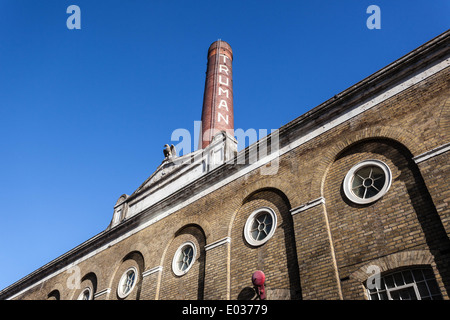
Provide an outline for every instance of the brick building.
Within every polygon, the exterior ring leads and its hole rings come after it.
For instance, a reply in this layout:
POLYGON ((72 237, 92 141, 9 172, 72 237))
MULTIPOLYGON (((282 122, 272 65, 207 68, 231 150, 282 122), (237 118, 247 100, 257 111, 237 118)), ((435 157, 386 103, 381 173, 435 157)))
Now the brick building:
POLYGON ((450 190, 448 181, 450 169, 450 53, 449 49, 449 30, 370 76, 297 118, 238 153, 233 128, 231 47, 224 41, 215 42, 208 50, 208 68, 203 109, 202 149, 177 157, 174 149, 167 146, 164 160, 156 170, 133 194, 120 196, 114 207, 113 219, 107 229, 1 291, 0 299, 94 299, 99 300, 140 299, 254 299, 257 295, 250 279, 254 270, 265 272, 267 299, 450 299, 450 190))

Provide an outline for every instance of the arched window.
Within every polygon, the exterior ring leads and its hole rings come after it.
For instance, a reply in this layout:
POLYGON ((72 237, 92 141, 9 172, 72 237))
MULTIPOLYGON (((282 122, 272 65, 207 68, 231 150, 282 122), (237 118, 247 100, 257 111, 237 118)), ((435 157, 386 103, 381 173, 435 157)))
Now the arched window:
POLYGON ((416 267, 418 268, 403 269, 381 275, 379 283, 375 286, 366 284, 367 293, 370 300, 442 300, 442 296, 434 275, 433 270, 429 267, 416 267))

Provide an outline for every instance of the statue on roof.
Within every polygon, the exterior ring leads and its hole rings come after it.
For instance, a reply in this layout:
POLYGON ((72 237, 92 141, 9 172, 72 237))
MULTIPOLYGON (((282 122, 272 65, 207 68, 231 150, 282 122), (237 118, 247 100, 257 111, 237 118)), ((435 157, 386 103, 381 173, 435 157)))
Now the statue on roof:
POLYGON ((163 152, 165 157, 165 159, 169 159, 175 157, 176 157, 176 150, 174 145, 172 144, 169 148, 169 145, 167 144, 165 144, 163 152))

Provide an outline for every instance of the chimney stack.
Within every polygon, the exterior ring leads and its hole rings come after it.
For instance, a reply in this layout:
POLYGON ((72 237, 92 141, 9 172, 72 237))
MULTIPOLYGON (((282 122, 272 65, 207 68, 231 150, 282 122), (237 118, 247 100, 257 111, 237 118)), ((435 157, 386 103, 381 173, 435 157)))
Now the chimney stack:
POLYGON ((202 120, 202 127, 199 147, 203 149, 207 147, 218 132, 224 131, 233 137, 234 133, 233 99, 232 78, 232 62, 233 58, 231 46, 226 41, 218 40, 211 44, 208 51, 207 60, 207 66, 204 95, 201 122, 202 120))

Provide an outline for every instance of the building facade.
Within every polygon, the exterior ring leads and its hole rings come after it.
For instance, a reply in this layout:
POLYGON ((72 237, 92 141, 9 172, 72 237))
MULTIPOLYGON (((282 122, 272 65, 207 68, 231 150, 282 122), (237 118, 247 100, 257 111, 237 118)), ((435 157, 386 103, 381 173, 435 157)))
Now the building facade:
POLYGON ((251 279, 253 272, 260 269, 266 276, 265 288, 268 299, 449 299, 450 281, 450 138, 450 32, 447 31, 239 152, 232 131, 232 106, 231 47, 223 41, 216 42, 208 49, 208 69, 203 110, 203 133, 213 128, 217 129, 197 151, 177 158, 175 150, 167 146, 163 163, 133 194, 120 196, 114 207, 113 219, 107 229, 15 283, 0 292, 0 299, 93 299, 97 300, 238 299, 256 299, 257 295, 251 279))

